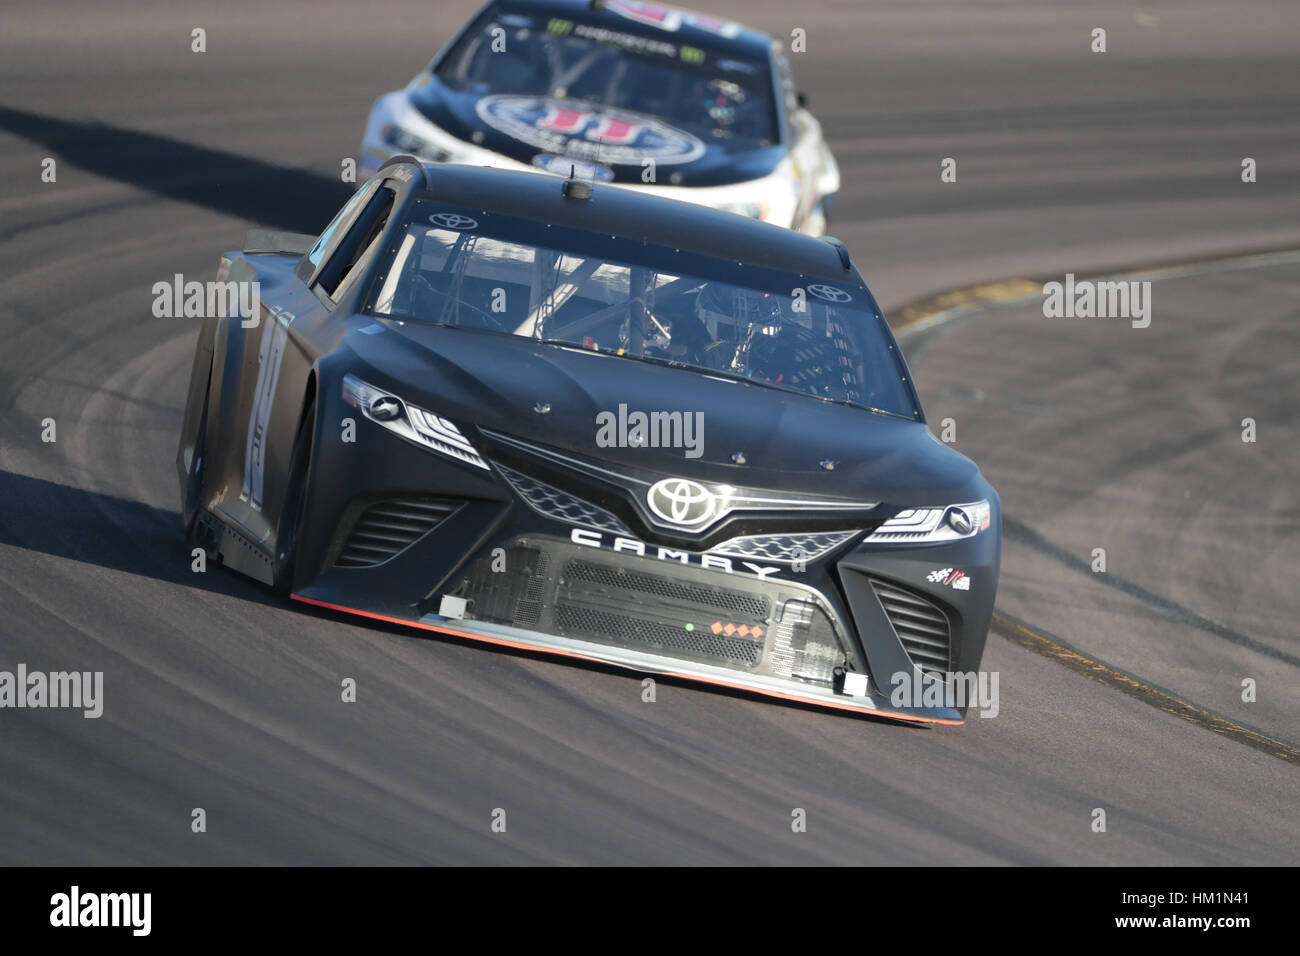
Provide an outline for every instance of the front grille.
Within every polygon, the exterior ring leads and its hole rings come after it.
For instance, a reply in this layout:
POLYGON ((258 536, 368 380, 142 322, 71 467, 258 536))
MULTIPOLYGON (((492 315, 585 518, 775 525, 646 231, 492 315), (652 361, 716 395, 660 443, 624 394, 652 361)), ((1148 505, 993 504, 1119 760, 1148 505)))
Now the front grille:
POLYGON ((771 618, 771 601, 763 595, 578 559, 566 561, 556 595, 555 623, 561 634, 664 651, 733 667, 752 668, 760 663, 771 618))
POLYGON ((518 495, 536 511, 547 518, 626 536, 633 534, 623 522, 607 510, 515 470, 494 462, 497 469, 507 480, 518 495))
POLYGON ((336 566, 346 568, 372 567, 390 559, 410 546, 438 525, 461 506, 461 501, 428 497, 410 497, 383 501, 366 508, 354 524, 336 562, 336 566))
POLYGON ((835 670, 844 664, 843 646, 830 615, 811 594, 788 582, 729 574, 673 561, 650 561, 633 554, 602 552, 560 540, 529 535, 486 548, 446 593, 466 599, 466 619, 532 630, 545 634, 794 681, 832 684, 835 670))
POLYGON ((779 617, 772 629, 773 639, 772 670, 780 676, 806 681, 814 681, 828 684, 832 682, 835 668, 843 664, 844 658, 830 621, 824 611, 809 601, 789 600, 782 606, 779 617))
POLYGON ((758 664, 763 647, 761 640, 732 638, 724 634, 714 635, 711 630, 698 628, 691 630, 661 622, 645 620, 613 612, 562 604, 556 608, 556 622, 565 634, 618 642, 627 645, 643 645, 647 648, 683 652, 695 657, 720 660, 729 664, 752 667, 758 664))
POLYGON ((914 665, 927 674, 944 677, 950 669, 951 629, 947 615, 936 605, 919 593, 872 577, 871 585, 904 648, 914 665))
POLYGON ((657 574, 638 572, 585 561, 573 560, 565 567, 565 580, 571 583, 582 582, 618 590, 639 592, 642 596, 655 598, 675 604, 698 607, 747 616, 762 620, 767 617, 770 608, 768 601, 756 595, 729 589, 696 584, 657 574))
POLYGON ((815 532, 796 534, 777 534, 742 536, 730 539, 715 546, 711 551, 716 554, 784 563, 816 561, 862 532, 854 530, 834 532, 815 532))
POLYGON ((550 560, 549 553, 535 548, 514 546, 478 562, 457 595, 469 601, 473 618, 528 629, 537 626, 545 608, 550 560))

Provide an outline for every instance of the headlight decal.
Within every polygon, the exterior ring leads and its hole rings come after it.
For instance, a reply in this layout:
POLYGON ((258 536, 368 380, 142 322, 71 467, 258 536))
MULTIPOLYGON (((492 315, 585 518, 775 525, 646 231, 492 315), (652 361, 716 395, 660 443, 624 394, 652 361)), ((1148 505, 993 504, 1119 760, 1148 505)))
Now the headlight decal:
POLYGON ((878 527, 864 542, 870 544, 926 544, 946 542, 972 537, 989 527, 991 520, 991 509, 988 500, 943 506, 905 509, 878 527))
POLYGON ((451 421, 405 401, 398 396, 377 388, 349 374, 343 379, 343 398, 346 403, 359 409, 367 419, 417 445, 488 471, 488 465, 471 444, 451 421))
POLYGON ((386 144, 400 151, 434 162, 446 162, 450 157, 450 152, 405 129, 399 123, 386 123, 381 132, 381 137, 386 144))

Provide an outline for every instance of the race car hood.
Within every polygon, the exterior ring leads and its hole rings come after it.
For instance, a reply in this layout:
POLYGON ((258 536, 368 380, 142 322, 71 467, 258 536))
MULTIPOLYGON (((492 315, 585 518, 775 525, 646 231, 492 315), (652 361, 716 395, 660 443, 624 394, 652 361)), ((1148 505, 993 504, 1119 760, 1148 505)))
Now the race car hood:
POLYGON ((544 345, 522 337, 379 319, 389 334, 351 334, 347 340, 364 367, 354 372, 372 383, 462 425, 479 427, 615 465, 659 471, 669 475, 706 480, 893 503, 914 503, 918 494, 935 502, 968 500, 985 486, 973 462, 934 440, 924 424, 758 384, 578 349, 544 345), (616 422, 635 412, 681 412, 696 427, 696 447, 603 447, 598 440, 598 416, 605 412, 616 422), (742 465, 732 459, 738 452, 745 457, 742 465))
POLYGON ((678 186, 717 186, 757 179, 773 172, 786 153, 782 146, 755 147, 752 141, 704 140, 659 119, 625 110, 604 109, 589 102, 566 101, 527 95, 481 95, 453 90, 431 75, 424 84, 407 90, 411 104, 426 118, 452 136, 518 161, 565 175, 574 163, 580 176, 622 183, 641 183, 646 159, 654 159, 656 182, 678 186), (590 136, 605 121, 606 138, 599 144, 590 136))

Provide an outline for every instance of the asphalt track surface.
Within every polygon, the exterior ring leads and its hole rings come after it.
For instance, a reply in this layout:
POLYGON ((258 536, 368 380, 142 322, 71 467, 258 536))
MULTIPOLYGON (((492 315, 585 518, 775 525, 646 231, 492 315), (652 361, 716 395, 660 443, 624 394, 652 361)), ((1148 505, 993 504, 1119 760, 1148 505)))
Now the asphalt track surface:
MULTIPOLYGON (((1038 304, 970 310, 908 342, 932 425, 954 418, 959 449, 977 459, 1002 494, 1008 520, 999 616, 983 665, 1001 675, 1001 713, 957 728, 914 729, 661 680, 656 704, 643 704, 638 676, 368 625, 282 603, 264 589, 218 569, 194 575, 178 533, 173 459, 196 327, 150 316, 151 285, 176 273, 205 279, 250 224, 316 232, 345 196, 338 164, 354 152, 370 99, 408 80, 474 4, 6 2, 0 19, 0 669, 104 670, 105 711, 98 721, 67 711, 0 710, 0 861, 7 863, 1300 863, 1296 746, 1300 744, 1297 493, 1300 265, 1292 260, 1156 279, 1151 328, 1115 320, 1044 319, 1038 304), (189 52, 192 28, 207 29, 208 53, 189 52), (40 161, 57 158, 57 183, 40 182, 40 161), (1277 742, 1273 752, 1241 742, 1252 731, 1277 742), (1243 417, 1257 419, 1258 442, 1240 441, 1243 417), (344 677, 357 680, 358 702, 339 701, 344 677), (190 832, 194 807, 207 811, 207 833, 190 832), (807 833, 791 832, 792 809, 807 810, 807 833), (493 809, 507 811, 507 832, 490 832, 493 809), (1107 549, 1107 573, 1090 570, 1096 547, 1107 549), (1107 832, 1092 832, 1093 808, 1107 810, 1107 832), (57 442, 41 442, 43 419, 56 420, 57 442), (1242 679, 1256 680, 1258 700, 1241 701, 1242 679)), ((949 287, 1300 245, 1300 10, 1290 0, 1217 3, 843 2, 790 5, 767 1, 710 5, 774 32, 809 31, 795 69, 839 156, 846 184, 833 220, 887 309, 949 287), (1108 28, 1108 53, 1088 52, 1092 27, 1108 28), (958 159, 957 183, 939 183, 940 159, 958 159), (1258 183, 1239 180, 1245 156, 1258 161, 1258 183)))

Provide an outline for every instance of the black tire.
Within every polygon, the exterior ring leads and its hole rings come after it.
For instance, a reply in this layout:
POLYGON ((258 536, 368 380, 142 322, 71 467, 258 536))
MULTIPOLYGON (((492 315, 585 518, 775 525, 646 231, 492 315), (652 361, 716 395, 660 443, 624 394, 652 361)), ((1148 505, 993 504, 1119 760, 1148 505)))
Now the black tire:
POLYGON ((300 530, 304 519, 307 483, 310 470, 315 424, 315 403, 314 398, 306 409, 295 440, 290 460, 286 498, 280 514, 275 542, 276 552, 273 571, 274 579, 273 586, 277 593, 286 597, 292 592, 298 561, 297 549, 300 530))

